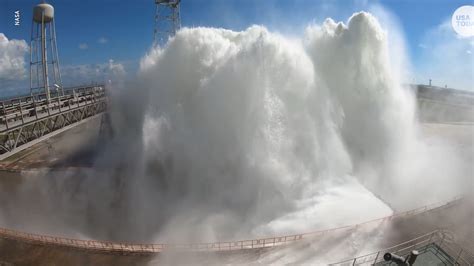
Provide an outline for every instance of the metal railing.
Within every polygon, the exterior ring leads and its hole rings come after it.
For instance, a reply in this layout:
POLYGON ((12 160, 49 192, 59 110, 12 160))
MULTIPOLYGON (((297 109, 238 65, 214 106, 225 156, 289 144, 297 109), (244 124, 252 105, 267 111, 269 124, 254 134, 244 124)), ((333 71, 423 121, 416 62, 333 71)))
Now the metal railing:
POLYGON ((406 255, 413 250, 426 247, 431 244, 433 244, 440 248, 453 259, 454 265, 471 265, 474 261, 474 256, 467 251, 462 247, 448 239, 450 235, 449 231, 439 229, 412 239, 410 240, 385 249, 361 256, 349 259, 329 265, 339 265, 343 266, 356 265, 372 265, 384 261, 383 256, 386 252, 395 253, 399 255, 406 255))
POLYGON ((105 100, 106 96, 106 91, 104 85, 94 85, 90 86, 69 88, 65 89, 63 94, 60 95, 59 92, 52 92, 49 102, 47 99, 46 94, 40 94, 23 96, 0 101, 0 133, 7 131, 16 127, 20 127, 27 123, 59 113, 69 110, 73 108, 77 108, 87 104, 105 100))
MULTIPOLYGON (((354 230, 366 224, 390 221, 398 217, 414 216, 423 213, 444 209, 459 203, 463 198, 457 197, 451 200, 432 204, 404 212, 397 213, 390 216, 372 220, 363 223, 335 228, 310 232, 306 233, 257 239, 221 242, 180 244, 138 244, 111 242, 107 241, 85 240, 59 237, 28 233, 4 228, 0 228, 0 238, 16 239, 28 242, 32 242, 43 245, 48 245, 50 244, 75 248, 110 252, 133 253, 155 253, 167 250, 202 251, 222 251, 245 250, 267 248, 281 246, 291 244, 303 240, 311 240, 324 235, 346 230, 354 230)), ((378 254, 376 253, 356 258, 356 262, 364 260, 375 260, 372 256, 378 254)), ((460 251, 459 256, 464 253, 460 251)), ((351 259, 352 263, 355 260, 351 259)))
POLYGON ((107 111, 107 92, 104 86, 100 85, 93 85, 91 86, 77 87, 65 89, 64 92, 58 92, 50 94, 49 100, 46 94, 28 95, 0 101, 0 160, 10 157, 20 151, 25 149, 38 142, 61 132, 71 127, 88 118, 107 111))
POLYGON ((474 105, 471 101, 471 103, 461 103, 445 101, 437 100, 428 98, 420 97, 418 99, 419 102, 424 103, 430 103, 440 105, 444 105, 453 107, 457 108, 474 109, 474 105))

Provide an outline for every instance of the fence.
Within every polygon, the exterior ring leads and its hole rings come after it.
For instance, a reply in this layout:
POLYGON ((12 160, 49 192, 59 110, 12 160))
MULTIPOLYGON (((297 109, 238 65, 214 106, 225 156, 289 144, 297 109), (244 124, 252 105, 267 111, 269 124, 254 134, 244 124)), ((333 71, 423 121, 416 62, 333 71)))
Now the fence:
POLYGON ((450 235, 448 231, 442 230, 436 230, 429 233, 391 247, 383 250, 343 261, 331 265, 349 266, 352 265, 372 265, 384 261, 383 256, 386 252, 395 253, 399 255, 405 255, 412 251, 412 250, 433 244, 440 248, 453 259, 453 265, 471 265, 474 261, 474 256, 457 244, 453 243, 449 240, 450 235))
POLYGON ((82 87, 67 89, 60 95, 53 95, 48 99, 45 94, 24 96, 16 98, 0 101, 0 161, 47 138, 59 133, 71 127, 78 122, 106 111, 107 109, 107 95, 105 87, 101 85, 82 87))
POLYGON ((61 96, 58 92, 51 94, 50 100, 47 99, 46 94, 30 95, 0 101, 0 130, 1 132, 9 130, 13 128, 18 127, 36 120, 69 110, 72 108, 78 108, 86 104, 104 100, 106 96, 106 92, 103 85, 95 85, 97 86, 79 87, 65 89, 61 96))
MULTIPOLYGON (((451 200, 432 204, 411 210, 394 214, 390 216, 372 220, 363 223, 324 230, 320 230, 301 234, 247 240, 223 242, 184 244, 138 244, 122 243, 103 241, 74 239, 21 232, 15 230, 0 228, 0 238, 14 239, 44 245, 56 245, 75 248, 110 252, 133 253, 157 253, 166 250, 201 251, 225 251, 244 250, 274 247, 286 245, 305 239, 314 239, 315 237, 350 229, 354 229, 365 224, 388 221, 398 217, 405 217, 442 209, 458 204, 463 198, 457 197, 451 200)), ((357 262, 370 258, 373 254, 356 258, 357 262)), ((354 258, 350 260, 354 263, 354 258)))

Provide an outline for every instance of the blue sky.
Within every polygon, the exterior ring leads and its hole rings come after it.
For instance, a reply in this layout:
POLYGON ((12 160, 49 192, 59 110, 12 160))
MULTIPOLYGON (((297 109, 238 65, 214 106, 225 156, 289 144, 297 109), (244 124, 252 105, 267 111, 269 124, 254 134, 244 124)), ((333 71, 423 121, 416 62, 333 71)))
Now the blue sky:
MULTIPOLYGON (((356 0, 352 1, 346 0, 285 0, 182 0, 181 12, 182 26, 209 26, 241 30, 253 24, 265 25, 271 30, 293 35, 301 35, 305 27, 312 22, 322 22, 326 17, 331 17, 337 21, 346 21, 352 13, 362 10, 368 10, 375 5, 382 7, 398 20, 407 44, 407 52, 417 76, 420 80, 432 73, 421 73, 430 63, 425 60, 431 56, 425 50, 428 42, 427 36, 439 37, 434 34, 452 15, 456 8, 468 4, 472 5, 474 1, 458 0, 384 0, 376 1, 356 0)), ((139 60, 150 47, 153 38, 154 16, 155 8, 152 0, 121 1, 117 0, 86 0, 82 1, 60 0, 49 0, 48 2, 55 6, 57 34, 61 64, 65 66, 93 64, 104 64, 111 59, 124 65, 128 73, 136 71, 139 60)), ((8 39, 23 39, 29 41, 32 7, 40 1, 24 0, 0 0, 0 33, 4 33, 8 39), (16 10, 20 10, 21 18, 20 26, 15 26, 13 17, 16 10)), ((461 40, 469 46, 472 40, 461 40)))

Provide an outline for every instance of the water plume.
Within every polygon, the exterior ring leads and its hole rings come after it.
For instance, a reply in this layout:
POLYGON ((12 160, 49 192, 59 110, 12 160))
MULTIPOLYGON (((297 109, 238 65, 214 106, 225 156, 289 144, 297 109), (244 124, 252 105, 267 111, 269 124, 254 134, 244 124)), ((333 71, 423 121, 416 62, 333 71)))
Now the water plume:
MULTIPOLYGON (((425 198, 416 200, 416 204, 427 203, 438 195, 417 184, 425 178, 422 174, 433 161, 425 159, 427 147, 419 141, 412 94, 402 87, 390 61, 386 33, 372 15, 362 12, 353 15, 346 25, 329 19, 322 25, 308 26, 303 40, 288 39, 261 26, 253 26, 242 32, 210 28, 184 28, 163 47, 155 47, 143 58, 133 94, 139 99, 115 113, 115 121, 128 121, 117 126, 119 131, 141 141, 124 150, 133 151, 126 161, 131 167, 140 200, 151 209, 160 210, 162 225, 157 232, 157 240, 227 239, 262 234, 273 234, 348 224, 389 214, 391 210, 379 198, 400 209, 413 207, 413 189, 427 194, 425 198), (412 162, 414 154, 417 159, 416 164, 412 162)), ((452 174, 454 170, 439 163, 438 167, 452 174)), ((429 176, 440 185, 446 179, 429 176)))

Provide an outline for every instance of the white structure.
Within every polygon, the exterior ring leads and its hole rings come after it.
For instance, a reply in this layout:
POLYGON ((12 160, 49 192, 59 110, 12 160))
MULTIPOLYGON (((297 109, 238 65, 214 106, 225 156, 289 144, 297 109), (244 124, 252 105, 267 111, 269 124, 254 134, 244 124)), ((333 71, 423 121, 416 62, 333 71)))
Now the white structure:
POLYGON ((54 15, 54 7, 51 5, 44 2, 35 6, 33 10, 33 16, 31 32, 30 53, 30 90, 32 95, 45 94, 48 102, 55 91, 55 96, 63 93, 62 89, 62 85, 60 72, 56 38, 54 15))

